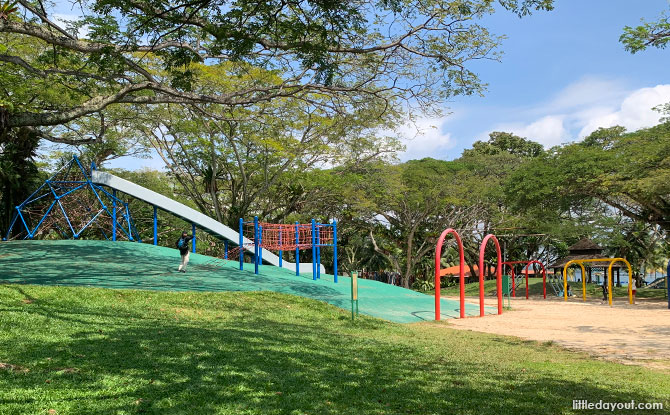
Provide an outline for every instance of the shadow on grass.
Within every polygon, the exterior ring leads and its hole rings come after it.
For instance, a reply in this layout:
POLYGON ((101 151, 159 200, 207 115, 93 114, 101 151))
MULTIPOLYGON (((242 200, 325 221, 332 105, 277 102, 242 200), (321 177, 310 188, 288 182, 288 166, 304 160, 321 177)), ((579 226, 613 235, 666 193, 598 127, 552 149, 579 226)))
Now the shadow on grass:
MULTIPOLYGON (((46 327, 71 327, 67 335, 57 342, 31 342, 29 347, 3 348, 2 357, 30 369, 29 373, 0 372, 0 381, 4 384, 0 404, 9 413, 36 413, 52 407, 65 408, 61 413, 107 414, 112 413, 231 413, 390 414, 405 413, 514 414, 571 413, 572 399, 604 400, 609 402, 654 401, 644 394, 615 391, 597 383, 575 380, 569 373, 558 376, 549 371, 526 373, 456 357, 437 343, 429 343, 423 338, 413 338, 411 330, 365 319, 353 323, 323 319, 313 322, 277 321, 271 313, 260 315, 251 307, 225 321, 200 322, 197 326, 193 320, 145 319, 138 313, 116 316, 116 322, 99 321, 112 316, 78 304, 66 308, 46 300, 38 300, 29 307, 9 306, 6 311, 20 311, 38 318, 48 316, 52 321, 46 327), (374 334, 385 327, 391 327, 394 335, 386 337, 374 334)), ((512 340, 498 338, 483 353, 495 353, 495 348, 512 340)))

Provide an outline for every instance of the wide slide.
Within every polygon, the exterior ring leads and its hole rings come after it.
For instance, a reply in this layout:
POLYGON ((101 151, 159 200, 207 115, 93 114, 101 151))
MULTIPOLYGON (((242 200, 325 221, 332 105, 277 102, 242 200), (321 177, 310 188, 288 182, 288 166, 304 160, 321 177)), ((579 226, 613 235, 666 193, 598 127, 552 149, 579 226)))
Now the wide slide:
MULTIPOLYGON (((145 202, 194 224, 199 228, 211 234, 219 236, 237 245, 239 244, 239 233, 231 228, 194 209, 160 194, 124 179, 108 173, 96 170, 91 170, 91 181, 96 184, 106 186, 124 193, 145 202)), ((263 261, 272 265, 279 266, 279 256, 265 249, 262 256, 263 261)), ((253 254, 253 241, 243 237, 244 248, 253 254)), ((295 272, 295 264, 284 260, 281 267, 295 272)), ((312 263, 300 263, 300 269, 312 271, 312 263)), ((326 269, 321 265, 321 269, 324 274, 326 269)))

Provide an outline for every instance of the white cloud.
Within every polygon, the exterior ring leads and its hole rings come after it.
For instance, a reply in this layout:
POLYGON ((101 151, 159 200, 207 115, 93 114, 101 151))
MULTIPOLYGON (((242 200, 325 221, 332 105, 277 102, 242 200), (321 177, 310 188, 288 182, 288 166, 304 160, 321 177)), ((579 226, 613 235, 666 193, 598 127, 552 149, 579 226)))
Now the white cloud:
POLYGON ((557 113, 558 112, 573 111, 578 108, 585 108, 609 106, 621 101, 629 92, 623 81, 612 79, 605 79, 592 76, 586 76, 570 84, 557 93, 548 103, 539 106, 536 111, 557 113))
POLYGON ((398 132, 403 139, 402 140, 406 147, 406 151, 400 155, 401 160, 420 159, 426 157, 440 158, 448 150, 454 146, 450 133, 444 132, 444 128, 447 118, 443 117, 441 118, 424 118, 405 125, 398 132))
POLYGON ((670 85, 664 85, 658 85, 654 87, 638 89, 629 94, 614 111, 607 112, 594 116, 591 114, 575 114, 583 121, 583 126, 580 130, 578 138, 583 137, 601 127, 610 127, 618 125, 626 127, 630 131, 653 126, 659 122, 661 114, 651 108, 665 103, 670 102, 670 85))
POLYGON ((500 124, 490 131, 499 131, 510 132, 522 137, 528 138, 541 144, 545 147, 549 147, 560 144, 569 140, 570 135, 564 124, 565 116, 561 115, 547 115, 535 121, 526 124, 522 123, 500 124))
POLYGON ((545 104, 529 109, 518 111, 517 115, 525 121, 502 123, 495 125, 480 136, 486 137, 491 131, 502 131, 511 132, 543 144, 546 148, 563 143, 579 140, 601 127, 605 128, 620 125, 630 131, 653 126, 659 122, 661 114, 651 108, 670 101, 670 85, 666 84, 632 90, 625 89, 622 83, 617 81, 600 80, 596 78, 585 78, 566 87, 545 104))

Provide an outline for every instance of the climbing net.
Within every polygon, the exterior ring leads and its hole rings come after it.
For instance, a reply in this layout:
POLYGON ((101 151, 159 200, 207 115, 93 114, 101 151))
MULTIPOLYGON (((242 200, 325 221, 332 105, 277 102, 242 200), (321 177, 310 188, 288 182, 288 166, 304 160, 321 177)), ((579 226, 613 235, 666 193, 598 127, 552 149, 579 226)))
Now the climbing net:
POLYGON ((77 158, 73 158, 47 180, 27 199, 16 207, 10 227, 6 235, 7 239, 24 238, 48 238, 53 234, 58 237, 73 238, 111 239, 113 231, 114 217, 116 218, 116 237, 122 240, 133 240, 137 233, 127 205, 103 188, 91 182, 87 172, 77 158))
MULTIPOLYGON (((334 242, 334 228, 332 224, 323 224, 319 223, 309 224, 277 224, 262 222, 256 224, 252 221, 244 222, 244 236, 251 241, 258 239, 258 246, 264 249, 276 251, 286 251, 300 249, 308 249, 314 247, 319 247, 332 246, 334 242)), ((251 246, 255 245, 252 241, 251 246)))

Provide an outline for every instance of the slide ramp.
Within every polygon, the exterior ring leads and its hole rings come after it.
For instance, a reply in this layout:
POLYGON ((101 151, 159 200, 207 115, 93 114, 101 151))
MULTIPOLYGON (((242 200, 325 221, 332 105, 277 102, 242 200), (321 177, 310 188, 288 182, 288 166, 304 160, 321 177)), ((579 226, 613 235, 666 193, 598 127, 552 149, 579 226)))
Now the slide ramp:
POLYGON ((659 278, 658 278, 646 285, 644 288, 665 288, 666 277, 664 276, 659 278))
MULTIPOLYGON (((162 210, 170 213, 184 220, 213 235, 218 236, 231 242, 235 245, 239 245, 239 233, 235 230, 192 208, 144 187, 106 172, 94 170, 91 173, 91 181, 96 184, 103 185, 121 192, 152 205, 162 210)), ((272 265, 279 266, 279 256, 265 249, 262 256, 264 262, 272 265)), ((253 254, 253 241, 243 237, 244 249, 253 254)), ((284 260, 281 267, 295 272, 296 264, 284 260)), ((300 270, 312 272, 312 263, 300 263, 300 270)), ((325 274, 325 268, 321 264, 321 272, 325 274)))

